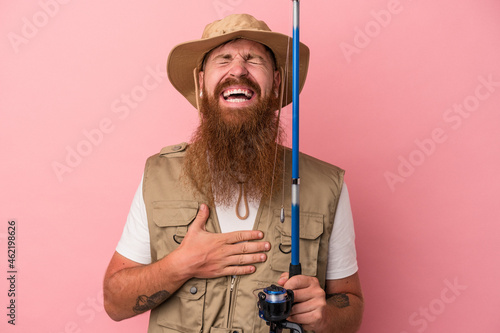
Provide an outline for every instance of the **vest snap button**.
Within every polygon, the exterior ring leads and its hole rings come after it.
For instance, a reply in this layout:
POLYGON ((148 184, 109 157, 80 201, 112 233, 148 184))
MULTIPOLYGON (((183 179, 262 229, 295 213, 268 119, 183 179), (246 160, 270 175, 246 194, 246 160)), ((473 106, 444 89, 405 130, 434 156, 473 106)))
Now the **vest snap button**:
POLYGON ((194 295, 195 294, 197 293, 197 288, 193 286, 193 287, 190 288, 190 293, 194 295))

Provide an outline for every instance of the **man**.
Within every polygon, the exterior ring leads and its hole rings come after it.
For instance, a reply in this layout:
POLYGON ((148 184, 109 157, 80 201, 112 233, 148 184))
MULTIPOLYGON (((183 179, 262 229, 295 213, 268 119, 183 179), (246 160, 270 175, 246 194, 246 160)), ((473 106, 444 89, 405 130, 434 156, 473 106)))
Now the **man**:
MULTIPOLYGON (((170 81, 199 111, 201 123, 190 144, 171 145, 148 159, 141 184, 134 199, 124 232, 107 270, 104 281, 105 310, 113 320, 121 320, 151 310, 149 332, 269 332, 269 327, 258 316, 256 291, 275 283, 294 291, 295 302, 288 320, 301 324, 305 330, 317 332, 355 332, 360 326, 363 308, 363 302, 357 268, 351 212, 342 170, 308 156, 301 154, 301 254, 302 274, 288 279, 290 236, 290 186, 284 186, 290 178, 290 151, 280 145, 279 109, 290 102, 291 90, 289 67, 289 37, 270 31, 267 25, 249 15, 232 15, 206 26, 201 39, 176 46, 169 56, 167 67, 170 81)), ((301 88, 305 81, 309 56, 308 48, 301 43, 301 88)))

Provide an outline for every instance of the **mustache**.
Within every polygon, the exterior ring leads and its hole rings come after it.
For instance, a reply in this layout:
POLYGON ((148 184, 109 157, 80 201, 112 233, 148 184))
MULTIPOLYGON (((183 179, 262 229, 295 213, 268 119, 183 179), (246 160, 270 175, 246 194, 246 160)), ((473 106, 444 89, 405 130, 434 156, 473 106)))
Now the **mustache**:
POLYGON ((252 90, 253 90, 254 94, 257 94, 257 96, 261 96, 261 89, 259 85, 246 77, 242 77, 237 79, 235 78, 229 78, 224 81, 220 83, 215 87, 214 96, 218 96, 221 95, 224 90, 231 86, 236 85, 242 85, 246 86, 252 90))

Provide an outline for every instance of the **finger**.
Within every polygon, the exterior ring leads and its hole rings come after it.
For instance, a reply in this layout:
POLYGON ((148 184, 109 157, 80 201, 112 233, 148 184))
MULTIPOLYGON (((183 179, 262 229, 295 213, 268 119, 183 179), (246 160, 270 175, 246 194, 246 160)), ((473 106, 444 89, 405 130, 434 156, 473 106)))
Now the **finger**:
POLYGON ((224 273, 219 276, 239 275, 246 275, 254 273, 256 269, 254 266, 250 265, 245 265, 247 266, 232 266, 226 267, 224 270, 220 271, 224 273))
POLYGON ((283 286, 284 286, 286 282, 287 282, 289 278, 289 274, 288 272, 284 272, 284 274, 283 272, 277 282, 278 285, 283 286))
POLYGON ((285 283, 284 287, 287 289, 291 289, 296 290, 319 286, 319 282, 318 281, 315 277, 312 277, 304 275, 297 275, 292 277, 285 283))
POLYGON ((208 218, 209 216, 209 209, 207 205, 205 204, 201 204, 199 208, 198 212, 190 228, 205 230, 205 226, 208 218))
POLYGON ((323 317, 323 308, 327 305, 325 300, 315 298, 304 302, 294 303, 291 313, 288 319, 291 321, 299 323, 304 325, 303 329, 310 330, 314 330, 314 326, 309 326, 322 321, 323 317))
POLYGON ((224 256, 227 257, 227 261, 228 265, 242 265, 252 263, 263 262, 267 260, 267 255, 264 253, 270 250, 270 244, 267 242, 243 242, 245 243, 231 244, 227 244, 223 246, 224 252, 224 256))
POLYGON ((266 252, 270 250, 271 246, 269 242, 264 242, 260 241, 262 242, 245 242, 234 244, 233 247, 234 248, 236 252, 233 254, 245 254, 249 253, 266 252))
POLYGON ((302 289, 306 283, 304 282, 305 276, 301 275, 297 275, 295 276, 290 277, 292 278, 287 279, 285 283, 284 284, 284 288, 289 289, 295 290, 298 289, 302 289))
POLYGON ((235 255, 228 258, 228 266, 241 266, 264 262, 267 260, 267 255, 264 253, 254 253, 256 254, 235 255))
POLYGON ((226 234, 227 238, 227 243, 233 243, 231 244, 247 241, 263 239, 264 235, 262 231, 254 230, 245 230, 243 231, 239 231, 231 232, 226 234))
MULTIPOLYGON (((292 315, 297 315, 297 314, 313 312, 323 308, 326 304, 326 299, 320 295, 315 295, 311 296, 303 293, 300 298, 294 298, 294 305, 292 308, 292 315)), ((295 292, 294 295, 295 297, 295 292)))
POLYGON ((316 287, 309 287, 305 288, 292 290, 294 291, 294 301, 297 303, 301 303, 303 302, 308 303, 312 302, 312 304, 319 304, 326 303, 326 296, 324 290, 319 287, 315 288, 316 287))

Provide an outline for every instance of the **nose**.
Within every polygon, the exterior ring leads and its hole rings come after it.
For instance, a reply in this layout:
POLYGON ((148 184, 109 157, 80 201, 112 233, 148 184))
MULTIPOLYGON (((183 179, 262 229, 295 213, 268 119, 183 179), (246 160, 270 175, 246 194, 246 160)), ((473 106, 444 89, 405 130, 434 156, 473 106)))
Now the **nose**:
POLYGON ((232 63, 231 67, 229 71, 229 74, 234 77, 239 77, 246 76, 248 73, 245 63, 243 59, 235 59, 232 63))

